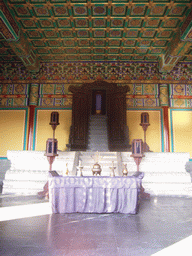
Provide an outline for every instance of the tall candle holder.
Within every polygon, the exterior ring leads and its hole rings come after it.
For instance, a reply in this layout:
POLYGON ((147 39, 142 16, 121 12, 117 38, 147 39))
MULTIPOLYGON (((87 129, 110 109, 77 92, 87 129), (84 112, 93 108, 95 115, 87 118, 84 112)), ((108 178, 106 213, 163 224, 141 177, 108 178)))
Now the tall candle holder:
POLYGON ((49 171, 52 171, 52 165, 54 161, 56 156, 58 156, 57 152, 58 146, 58 142, 56 138, 55 140, 55 132, 56 128, 59 124, 59 113, 57 112, 52 112, 51 115, 51 119, 49 124, 52 126, 53 132, 53 138, 48 138, 46 144, 46 150, 45 157, 46 155, 49 163, 49 171))
POLYGON ((83 168, 81 160, 79 160, 79 165, 77 166, 78 172, 77 171, 77 176, 83 176, 83 173, 82 172, 83 168))
POLYGON ((133 157, 135 162, 137 166, 137 172, 139 172, 139 166, 143 156, 144 156, 143 151, 143 141, 140 139, 134 139, 132 142, 132 153, 131 157, 133 157))
POLYGON ((116 167, 114 165, 114 161, 112 161, 112 165, 113 166, 109 167, 111 171, 110 174, 111 177, 115 177, 115 171, 116 167))
POLYGON ((146 152, 150 151, 149 148, 149 147, 146 142, 146 132, 148 128, 149 124, 150 126, 149 121, 149 114, 147 112, 143 112, 142 114, 141 112, 141 121, 140 126, 142 126, 144 133, 144 138, 143 151, 146 152))
MULTIPOLYGON (((139 166, 143 157, 144 157, 143 150, 143 141, 140 139, 134 139, 132 142, 132 153, 131 157, 133 157, 135 162, 137 166, 137 170, 136 175, 137 177, 137 173, 138 175, 140 171, 139 170, 139 166)), ((149 194, 145 192, 144 193, 144 189, 142 185, 141 186, 141 190, 140 192, 141 198, 148 199, 150 198, 150 194, 149 194)))

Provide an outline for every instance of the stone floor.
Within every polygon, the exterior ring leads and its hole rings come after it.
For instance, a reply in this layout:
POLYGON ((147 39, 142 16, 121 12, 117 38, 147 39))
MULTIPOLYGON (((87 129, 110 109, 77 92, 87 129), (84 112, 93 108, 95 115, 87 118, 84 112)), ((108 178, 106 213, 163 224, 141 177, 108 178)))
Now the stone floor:
POLYGON ((142 200, 138 215, 110 214, 50 214, 49 211, 35 217, 35 208, 33 217, 18 217, 15 209, 19 209, 19 213, 23 212, 24 207, 31 207, 27 209, 31 214, 31 209, 36 207, 45 209, 49 204, 47 200, 39 200, 35 196, 21 197, 0 195, 0 255, 3 256, 59 256, 63 255, 70 256, 135 256, 162 255, 177 255, 181 256, 192 255, 192 198, 170 197, 151 197, 151 200, 142 200), (11 220, 3 221, 2 215, 4 209, 13 215, 11 220), (183 240, 188 242, 182 245, 183 240), (173 254, 174 245, 176 249, 173 254), (190 244, 190 248, 185 249, 190 244))

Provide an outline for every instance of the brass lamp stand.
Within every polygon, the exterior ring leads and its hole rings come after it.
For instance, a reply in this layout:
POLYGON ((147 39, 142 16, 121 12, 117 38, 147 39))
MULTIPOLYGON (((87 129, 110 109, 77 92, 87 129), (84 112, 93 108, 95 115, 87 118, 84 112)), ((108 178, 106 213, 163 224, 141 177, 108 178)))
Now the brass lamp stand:
POLYGON ((143 112, 141 115, 141 121, 140 126, 142 126, 144 133, 144 138, 143 151, 146 152, 150 151, 149 148, 149 147, 146 142, 146 132, 148 128, 149 124, 150 126, 149 121, 149 114, 147 112, 143 112))
POLYGON ((134 139, 132 142, 132 153, 131 157, 133 157, 135 162, 137 166, 137 172, 139 172, 139 166, 141 162, 142 158, 143 156, 144 158, 143 149, 143 141, 140 139, 134 139))
MULTIPOLYGON (((137 166, 137 173, 135 174, 139 174, 140 170, 139 172, 139 166, 141 162, 142 158, 143 156, 144 158, 143 149, 143 141, 140 139, 134 139, 132 142, 132 153, 131 157, 133 157, 135 162, 137 166)), ((141 186, 141 198, 148 199, 150 198, 150 194, 149 194, 145 192, 144 193, 144 189, 142 185, 141 186)))
POLYGON ((59 124, 59 113, 57 112, 52 112, 51 115, 51 120, 49 124, 52 126, 53 132, 53 138, 48 138, 46 144, 46 150, 45 157, 46 155, 50 166, 49 171, 52 171, 52 165, 54 161, 56 156, 58 156, 57 152, 58 146, 58 142, 56 138, 55 140, 55 132, 56 128, 59 124))

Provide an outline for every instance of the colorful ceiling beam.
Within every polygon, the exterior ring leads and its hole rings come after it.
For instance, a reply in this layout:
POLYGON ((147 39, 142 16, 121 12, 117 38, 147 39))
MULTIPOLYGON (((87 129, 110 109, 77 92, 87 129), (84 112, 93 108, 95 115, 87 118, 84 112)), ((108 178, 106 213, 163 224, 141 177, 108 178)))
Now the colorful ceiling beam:
MULTIPOLYGON (((112 61, 127 62, 161 62, 160 68, 164 72, 169 72, 177 62, 188 62, 192 61, 192 48, 188 47, 190 41, 188 40, 191 36, 190 30, 190 13, 192 6, 191 0, 104 0, 3 0, 12 16, 17 23, 20 31, 22 29, 24 36, 30 48, 41 63, 50 62, 69 62, 76 61, 81 63, 89 61, 94 62, 100 61, 108 63, 112 61), (180 28, 180 34, 176 46, 175 39, 180 28), (171 46, 173 41, 175 49, 171 46), (180 44, 180 41, 185 43, 180 44)), ((0 36, 0 62, 18 61, 17 55, 12 50, 6 40, 0 36)), ((21 59, 26 66, 29 59, 21 59)), ((14 34, 11 29, 7 32, 14 34)), ((22 39, 23 35, 17 34, 22 39)), ((33 53, 29 52, 32 57, 33 53)))
POLYGON ((192 9, 191 11, 187 17, 180 30, 179 28, 177 32, 176 32, 174 36, 168 45, 167 51, 166 51, 165 55, 161 58, 160 63, 160 72, 170 72, 183 56, 189 51, 191 46, 192 46, 192 9))
POLYGON ((27 41, 21 29, 17 24, 8 9, 3 0, 0 0, 0 31, 1 33, 17 56, 19 57, 27 69, 32 72, 38 72, 40 67, 40 65, 39 61, 27 41))

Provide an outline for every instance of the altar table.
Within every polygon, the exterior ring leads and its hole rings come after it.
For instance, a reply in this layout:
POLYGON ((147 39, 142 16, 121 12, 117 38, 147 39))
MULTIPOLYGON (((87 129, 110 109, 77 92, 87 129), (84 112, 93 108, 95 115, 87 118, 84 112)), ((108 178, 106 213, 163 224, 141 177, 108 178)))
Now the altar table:
POLYGON ((138 210, 138 204, 139 194, 141 186, 141 181, 143 177, 143 173, 138 174, 140 175, 134 176, 121 177, 91 176, 83 177, 71 176, 67 176, 51 177, 49 180, 49 196, 52 207, 52 213, 71 213, 75 212, 84 213, 110 213, 114 212, 129 214, 136 214, 138 210))

